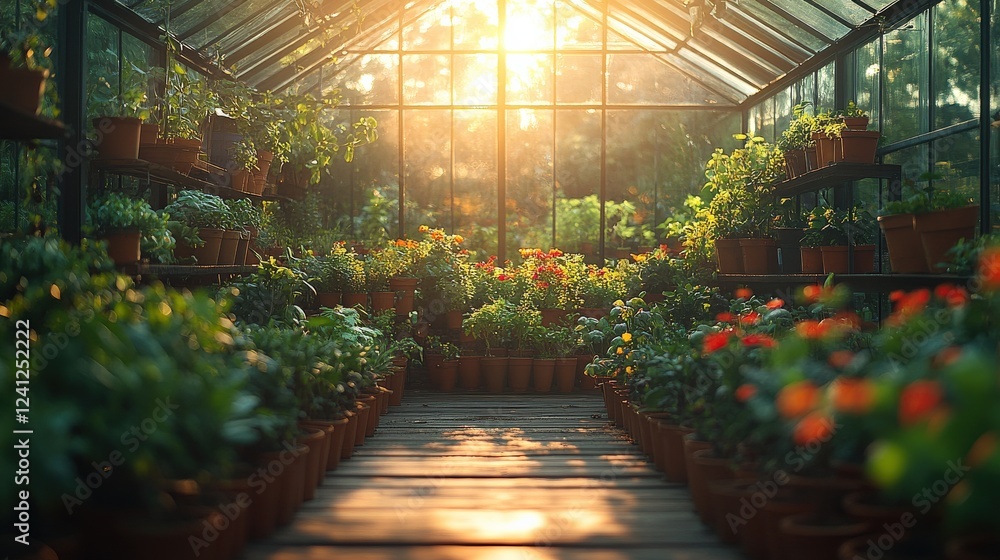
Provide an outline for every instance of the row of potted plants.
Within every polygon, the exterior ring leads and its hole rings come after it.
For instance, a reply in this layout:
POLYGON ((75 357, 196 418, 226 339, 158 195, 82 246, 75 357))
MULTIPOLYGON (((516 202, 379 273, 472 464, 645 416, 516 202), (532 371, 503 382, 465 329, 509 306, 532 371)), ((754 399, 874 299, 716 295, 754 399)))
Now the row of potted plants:
POLYGON ((790 180, 807 172, 840 162, 874 163, 877 145, 881 135, 878 131, 868 131, 870 117, 852 101, 844 110, 818 110, 814 116, 810 111, 811 102, 802 102, 793 107, 792 119, 787 129, 783 131, 776 144, 784 156, 786 177, 790 180))
POLYGON ((0 308, 4 317, 0 329, 13 340, 15 325, 29 332, 32 348, 29 374, 15 372, 15 345, 3 345, 0 376, 11 384, 30 375, 31 416, 25 428, 46 445, 31 446, 32 476, 43 481, 15 500, 13 484, 3 487, 4 503, 30 503, 33 543, 47 543, 63 558, 236 558, 248 538, 262 538, 289 522, 303 501, 311 499, 323 476, 375 432, 380 416, 402 398, 408 342, 393 339, 364 321, 356 311, 340 307, 308 320, 289 298, 279 310, 280 295, 273 295, 274 312, 257 315, 258 304, 284 273, 266 270, 218 293, 176 291, 156 284, 138 288, 120 274, 99 245, 75 249, 49 237, 0 241, 0 308))
POLYGON ((996 467, 1000 458, 992 404, 1000 393, 997 344, 1000 336, 992 320, 998 313, 1000 250, 986 247, 979 256, 975 290, 953 285, 890 294, 895 311, 879 329, 845 306, 850 300, 849 290, 831 284, 809 286, 800 292, 797 303, 759 298, 743 289, 725 305, 716 300, 678 322, 672 301, 652 305, 635 297, 612 310, 614 337, 607 352, 587 368, 602 383, 609 415, 671 480, 688 483, 698 516, 727 542, 738 544, 751 558, 950 558, 993 558, 1000 552, 991 505, 1000 495, 996 467))

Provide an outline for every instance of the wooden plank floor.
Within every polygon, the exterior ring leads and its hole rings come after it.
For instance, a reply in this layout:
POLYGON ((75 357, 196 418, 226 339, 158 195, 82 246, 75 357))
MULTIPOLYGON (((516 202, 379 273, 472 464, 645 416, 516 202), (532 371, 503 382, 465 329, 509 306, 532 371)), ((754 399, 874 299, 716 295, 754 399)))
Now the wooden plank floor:
POLYGON ((315 560, 337 558, 369 560, 732 560, 741 558, 737 550, 725 546, 694 516, 686 487, 668 483, 620 433, 608 426, 599 394, 529 395, 446 394, 410 391, 402 405, 383 417, 378 433, 358 448, 353 458, 328 475, 314 500, 306 503, 292 524, 246 550, 249 560, 315 560))

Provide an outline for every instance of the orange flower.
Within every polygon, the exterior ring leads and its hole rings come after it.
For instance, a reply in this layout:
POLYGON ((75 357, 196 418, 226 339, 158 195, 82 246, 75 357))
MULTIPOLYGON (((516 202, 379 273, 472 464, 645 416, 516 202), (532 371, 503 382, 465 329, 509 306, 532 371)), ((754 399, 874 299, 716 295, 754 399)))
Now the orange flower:
POLYGON ((731 333, 728 330, 716 333, 710 333, 705 336, 703 343, 703 354, 709 354, 715 352, 724 348, 728 345, 731 333))
POLYGON ((464 243, 464 237, 460 235, 456 235, 452 238, 456 244, 460 244, 464 243))
POLYGON ((796 426, 794 430, 794 440, 797 445, 808 445, 814 443, 826 441, 831 437, 834 424, 831 418, 825 414, 818 412, 814 412, 802 419, 796 426))
POLYGON ((945 301, 950 307, 959 307, 968 302, 968 294, 965 289, 950 283, 945 283, 937 286, 934 291, 936 297, 945 301))
POLYGON ((755 311, 751 311, 744 315, 739 318, 740 324, 745 325, 753 325, 760 321, 760 314, 755 311))
POLYGON ((840 369, 847 367, 854 359, 855 355, 851 350, 838 350, 831 353, 828 358, 828 362, 832 367, 840 369))
POLYGON ((737 299, 750 299, 753 295, 753 291, 748 288, 740 288, 735 290, 734 294, 737 299))
POLYGON ((429 227, 426 225, 422 225, 418 227, 418 232, 423 233, 425 233, 429 231, 429 227))
POLYGON ((862 378, 839 378, 830 385, 831 399, 834 407, 837 411, 850 414, 864 414, 870 410, 874 402, 874 386, 870 379, 862 378))
POLYGON ((779 392, 776 398, 776 406, 780 414, 786 418, 797 418, 802 416, 814 409, 817 405, 819 400, 819 389, 810 381, 802 381, 793 383, 782 388, 779 392))
POLYGON ((929 416, 934 409, 939 405, 943 397, 943 392, 939 383, 932 380, 918 380, 905 387, 900 395, 899 408, 899 421, 904 426, 909 426, 929 416))
POLYGON ((749 384, 744 384, 736 389, 735 395, 736 399, 740 402, 745 402, 749 400, 755 396, 757 392, 756 386, 749 384))
POLYGON ((772 310, 779 309, 783 307, 785 302, 779 298, 775 298, 766 303, 766 307, 772 310))
POLYGON ((431 238, 436 241, 440 241, 444 239, 444 235, 441 231, 437 230, 435 230, 431 232, 431 238))
POLYGON ((795 328, 797 333, 804 338, 809 339, 819 339, 825 337, 830 323, 824 324, 815 320, 805 320, 796 324, 795 328))
POLYGON ((722 312, 716 315, 716 319, 718 322, 731 323, 735 323, 736 319, 735 315, 729 312, 722 312))
POLYGON ((1000 285, 1000 247, 993 247, 982 251, 979 258, 978 271, 980 281, 984 291, 996 290, 1000 285))
POLYGON ((754 333, 756 334, 750 334, 744 337, 741 341, 743 345, 748 347, 753 346, 759 346, 765 348, 774 348, 776 345, 776 341, 768 335, 754 333))
POLYGON ((930 300, 931 294, 928 288, 923 288, 907 293, 900 290, 895 291, 890 294, 890 300, 896 305, 893 314, 895 320, 899 321, 916 314, 920 313, 926 306, 930 300))
POLYGON ((816 284, 818 285, 813 285, 805 286, 802 290, 802 295, 807 303, 813 303, 817 302, 823 293, 823 286, 816 284))

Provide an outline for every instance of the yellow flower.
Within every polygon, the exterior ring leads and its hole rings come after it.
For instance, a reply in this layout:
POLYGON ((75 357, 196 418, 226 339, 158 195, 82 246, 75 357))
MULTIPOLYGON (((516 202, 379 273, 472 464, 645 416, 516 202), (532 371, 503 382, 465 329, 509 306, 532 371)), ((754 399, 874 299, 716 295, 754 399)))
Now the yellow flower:
POLYGON ((620 347, 616 349, 616 353, 619 355, 620 355, 624 353, 624 349, 620 347))
POLYGON ((620 299, 618 300, 616 300, 613 304, 614 306, 621 307, 625 305, 623 301, 620 299))
POLYGON ((645 262, 647 260, 648 256, 647 254, 631 254, 632 259, 636 262, 639 263, 645 262))
POLYGON ((464 237, 463 237, 460 235, 455 235, 454 238, 454 240, 456 244, 460 244, 464 242, 464 237))
POLYGON ((421 225, 420 227, 419 225, 418 231, 421 233, 425 233, 429 231, 429 227, 426 225, 421 225))
POLYGON ((631 341, 632 339, 632 334, 628 332, 626 332, 621 335, 623 341, 627 343, 631 341))
POLYGON ((631 374, 633 371, 633 370, 632 366, 627 366, 625 369, 625 370, 627 374, 631 374))

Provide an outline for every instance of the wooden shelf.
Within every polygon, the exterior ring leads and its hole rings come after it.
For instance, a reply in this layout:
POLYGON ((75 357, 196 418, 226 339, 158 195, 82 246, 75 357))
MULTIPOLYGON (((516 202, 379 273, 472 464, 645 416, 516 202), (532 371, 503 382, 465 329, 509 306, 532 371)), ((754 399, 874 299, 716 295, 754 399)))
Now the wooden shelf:
POLYGON ((884 164, 867 164, 840 162, 823 167, 792 179, 775 185, 773 191, 776 196, 783 197, 789 197, 803 194, 852 181, 870 178, 886 179, 899 181, 901 177, 901 166, 884 164))
POLYGON ((35 139, 58 139, 64 137, 66 130, 61 122, 30 114, 0 102, 0 139, 25 141, 35 139))
MULTIPOLYGON (((248 198, 253 200, 286 201, 291 199, 278 195, 257 195, 234 189, 228 186, 182 173, 172 168, 139 159, 117 160, 106 160, 96 159, 91 162, 91 169, 97 172, 135 177, 148 181, 174 185, 182 188, 199 190, 213 194, 226 199, 235 199, 248 198)), ((213 176, 211 172, 197 168, 192 168, 191 172, 209 179, 213 176)))
MULTIPOLYGON (((935 286, 944 283, 964 285, 970 280, 969 276, 949 274, 834 274, 834 283, 844 284, 856 291, 863 292, 890 291, 898 289, 910 289, 935 286)), ((725 285, 750 285, 771 287, 798 286, 826 282, 827 274, 784 274, 762 275, 732 274, 717 274, 715 283, 725 285)))
POLYGON ((170 276, 176 277, 181 276, 195 276, 239 274, 251 273, 257 270, 257 266, 237 265, 215 265, 211 266, 189 265, 173 265, 159 264, 140 263, 126 266, 122 269, 125 274, 131 275, 170 276))

